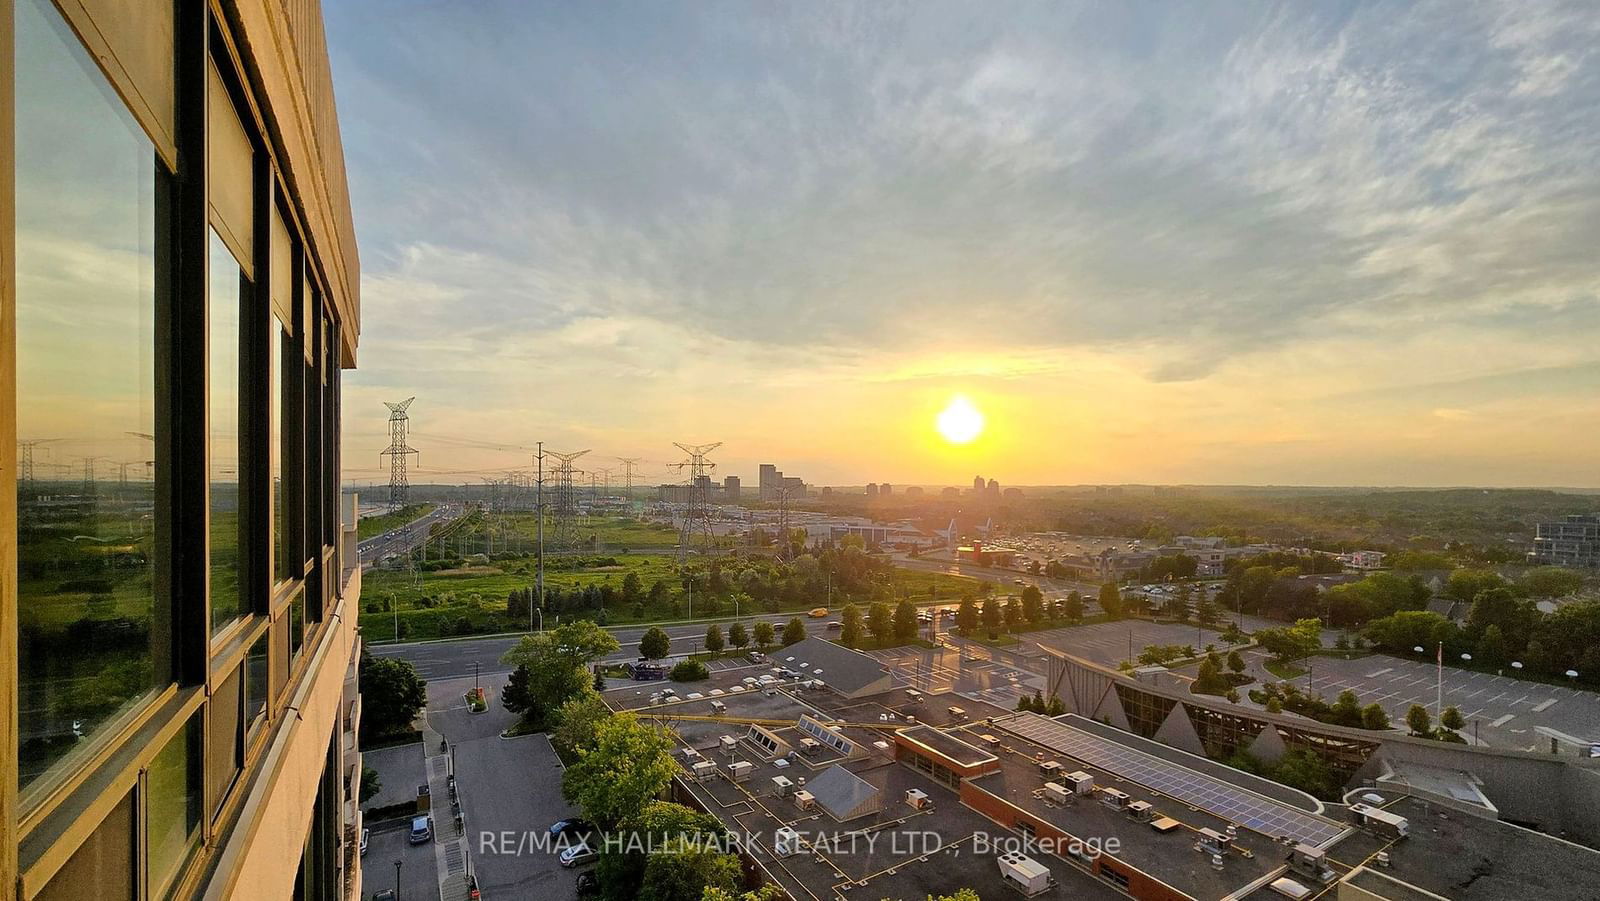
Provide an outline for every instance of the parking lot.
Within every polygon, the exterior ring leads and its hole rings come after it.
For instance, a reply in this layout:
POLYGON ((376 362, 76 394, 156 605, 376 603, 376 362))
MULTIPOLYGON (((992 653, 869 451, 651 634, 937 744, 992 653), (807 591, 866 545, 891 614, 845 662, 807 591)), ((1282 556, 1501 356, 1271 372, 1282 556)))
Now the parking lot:
MULTIPOLYGON (((1209 644, 1214 644, 1220 649, 1228 646, 1217 629, 1203 629, 1192 625, 1154 623, 1141 620, 1125 620, 1024 633, 1018 636, 1023 643, 1037 643, 1106 666, 1115 666, 1124 659, 1135 659, 1144 648, 1151 645, 1190 645, 1201 651, 1209 644)), ((1252 628, 1248 621, 1245 628, 1252 628)))
MULTIPOLYGON (((1443 705, 1458 707, 1467 722, 1465 737, 1496 747, 1549 751, 1552 737, 1562 744, 1561 753, 1570 753, 1600 739, 1600 694, 1511 678, 1507 675, 1470 672, 1446 666, 1443 670, 1443 705)), ((1398 726, 1411 704, 1422 704, 1433 714, 1440 672, 1433 660, 1409 660, 1380 654, 1352 660, 1320 657, 1311 658, 1309 680, 1315 691, 1330 699, 1346 689, 1354 691, 1362 704, 1377 702, 1385 708, 1398 726)), ((1300 677, 1294 683, 1305 687, 1308 677, 1300 677)), ((1259 659, 1265 652, 1256 651, 1251 653, 1259 659)))
POLYGON ((371 825, 368 852, 362 859, 364 890, 368 898, 383 889, 396 889, 399 901, 435 901, 438 897, 438 880, 434 851, 431 844, 412 845, 408 842, 409 820, 402 819, 371 825), (402 863, 397 872, 396 861, 402 863))

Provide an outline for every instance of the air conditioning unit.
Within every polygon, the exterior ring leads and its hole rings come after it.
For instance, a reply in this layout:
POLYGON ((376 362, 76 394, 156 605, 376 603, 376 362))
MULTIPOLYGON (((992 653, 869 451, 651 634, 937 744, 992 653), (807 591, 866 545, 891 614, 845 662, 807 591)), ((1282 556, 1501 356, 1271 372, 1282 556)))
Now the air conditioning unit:
POLYGON ((932 806, 931 798, 924 792, 918 789, 913 789, 905 791, 905 803, 914 809, 930 809, 932 806))
POLYGON ((796 805, 801 811, 812 811, 815 807, 815 798, 810 792, 802 790, 798 790, 793 793, 793 798, 796 805))
POLYGON ((793 790, 793 784, 791 780, 784 776, 774 776, 771 781, 773 788, 773 794, 779 797, 785 797, 793 790))
POLYGON ((1059 774, 1062 768, 1059 762, 1052 760, 1047 760, 1038 763, 1038 769, 1041 776, 1048 780, 1054 780, 1059 774))
POLYGON ((694 779, 698 782, 703 782, 707 781, 715 776, 717 769, 716 764, 710 761, 701 761, 694 764, 692 768, 692 772, 694 779))
POLYGON ((1009 852, 997 858, 1000 874, 1003 881, 1022 892, 1026 896, 1034 896, 1049 890, 1052 883, 1049 869, 1032 858, 1017 852, 1009 852))
POLYGON ((1065 782, 1075 795, 1091 795, 1094 789, 1093 777, 1086 772, 1077 771, 1066 775, 1065 782))
POLYGON ((792 856, 802 851, 801 837, 797 831, 788 827, 782 827, 775 832, 774 839, 774 854, 781 858, 792 856))
POLYGON ((1047 802, 1062 805, 1069 803, 1073 794, 1062 784, 1055 782, 1046 782, 1043 788, 1044 797, 1047 802))
POLYGON ((728 768, 730 779, 734 782, 738 783, 748 781, 751 775, 754 766, 750 762, 744 761, 738 761, 730 764, 728 768))

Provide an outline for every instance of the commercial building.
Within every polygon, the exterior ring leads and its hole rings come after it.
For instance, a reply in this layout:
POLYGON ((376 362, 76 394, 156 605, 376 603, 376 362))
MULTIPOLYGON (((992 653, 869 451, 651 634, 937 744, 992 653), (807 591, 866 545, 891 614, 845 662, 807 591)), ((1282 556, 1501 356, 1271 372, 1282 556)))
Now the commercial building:
POLYGON ((1558 522, 1538 523, 1533 547, 1527 557, 1532 564, 1571 567, 1600 568, 1600 514, 1568 515, 1558 522))
POLYGON ((740 500, 741 492, 741 481, 739 477, 735 475, 730 475, 723 478, 722 491, 722 497, 724 501, 731 503, 735 503, 740 500))
POLYGON ((339 497, 340 369, 354 366, 359 328, 359 267, 320 9, 315 2, 16 0, 0 16, 4 53, 0 257, 0 490, 17 499, 0 514, 0 632, 13 651, 2 656, 0 717, 0 899, 352 899, 361 896, 356 612, 360 586, 353 499, 339 497))

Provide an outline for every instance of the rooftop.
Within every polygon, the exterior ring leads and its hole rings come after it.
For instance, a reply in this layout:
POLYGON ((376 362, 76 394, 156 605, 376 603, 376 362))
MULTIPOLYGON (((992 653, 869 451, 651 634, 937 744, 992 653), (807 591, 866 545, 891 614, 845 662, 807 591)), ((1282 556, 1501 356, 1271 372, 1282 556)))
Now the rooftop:
POLYGON ((925 748, 947 759, 968 767, 996 760, 995 756, 987 751, 968 743, 953 735, 925 725, 920 724, 898 732, 901 737, 925 748))
POLYGON ((822 638, 812 637, 792 645, 772 651, 768 656, 773 665, 788 667, 808 678, 820 679, 829 687, 847 696, 866 690, 887 679, 889 671, 881 662, 874 658, 822 638))

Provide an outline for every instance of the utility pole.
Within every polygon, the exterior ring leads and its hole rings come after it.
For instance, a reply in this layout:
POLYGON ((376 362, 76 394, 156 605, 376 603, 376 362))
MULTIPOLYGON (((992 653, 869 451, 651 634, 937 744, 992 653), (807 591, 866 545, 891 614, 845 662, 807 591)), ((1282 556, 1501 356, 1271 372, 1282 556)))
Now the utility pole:
POLYGON ((711 523, 708 485, 710 474, 717 464, 706 459, 710 452, 721 446, 722 442, 698 445, 674 442, 675 446, 688 455, 686 460, 673 465, 681 471, 687 467, 689 471, 689 504, 680 533, 679 558, 680 563, 687 559, 690 546, 697 533, 701 536, 705 551, 709 554, 714 544, 711 523))
POLYGON ((625 495, 629 501, 632 501, 634 468, 642 460, 639 458, 622 458, 618 457, 617 460, 624 465, 624 477, 625 495))
POLYGON ((380 457, 386 456, 390 457, 390 482, 388 508, 391 513, 405 507, 408 491, 407 461, 410 455, 416 454, 420 466, 420 452, 406 445, 409 420, 407 410, 416 397, 412 397, 400 402, 384 402, 390 411, 389 420, 391 439, 389 447, 380 452, 380 457))
MULTIPOLYGON (((535 606, 540 610, 540 623, 542 628, 542 609, 544 602, 544 521, 543 484, 544 480, 543 461, 544 457, 543 442, 538 441, 535 459, 537 470, 535 486, 536 527, 537 541, 536 600, 535 606)), ((533 612, 530 608, 530 631, 533 626, 533 612)))

